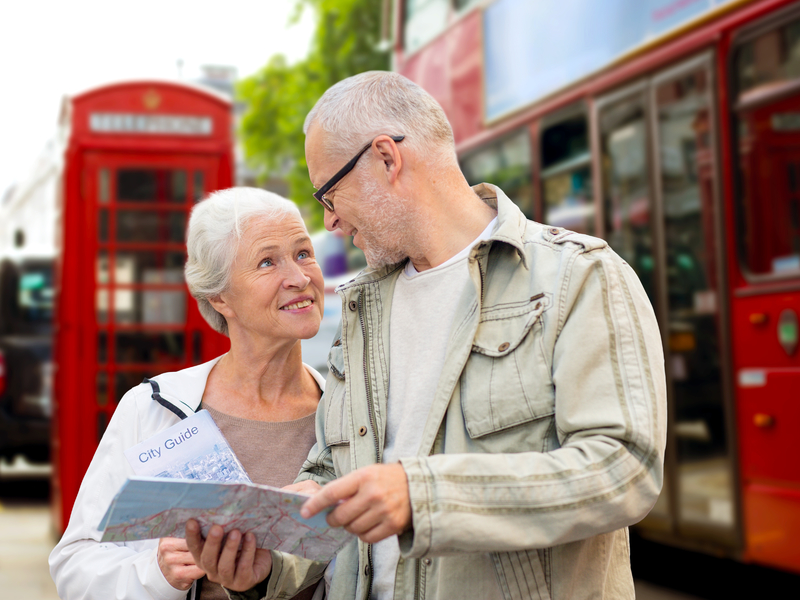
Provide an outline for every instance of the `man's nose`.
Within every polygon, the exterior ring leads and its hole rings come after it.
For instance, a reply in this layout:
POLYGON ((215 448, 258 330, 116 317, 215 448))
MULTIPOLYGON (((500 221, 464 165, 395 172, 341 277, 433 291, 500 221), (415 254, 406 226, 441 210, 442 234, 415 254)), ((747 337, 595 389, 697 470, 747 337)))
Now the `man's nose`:
POLYGON ((325 209, 324 210, 324 222, 325 228, 329 231, 333 231, 339 226, 340 220, 335 212, 325 209))

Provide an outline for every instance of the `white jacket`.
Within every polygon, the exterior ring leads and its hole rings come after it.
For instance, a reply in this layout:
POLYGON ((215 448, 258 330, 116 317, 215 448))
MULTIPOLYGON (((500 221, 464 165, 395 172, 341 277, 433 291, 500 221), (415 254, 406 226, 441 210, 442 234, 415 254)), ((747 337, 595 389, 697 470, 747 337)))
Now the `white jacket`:
MULTIPOLYGON (((158 566, 157 551, 158 540, 116 543, 101 543, 102 532, 96 528, 114 496, 133 471, 124 455, 126 449, 175 424, 180 420, 178 416, 152 399, 152 387, 141 383, 127 392, 121 400, 100 443, 83 480, 64 535, 49 556, 50 572, 61 600, 183 600, 188 592, 176 589, 169 584, 158 566)), ((201 401, 209 373, 221 356, 206 363, 176 372, 166 373, 153 378, 161 389, 160 395, 187 414, 194 413, 201 401)), ((318 372, 306 366, 324 391, 324 380, 318 372)))

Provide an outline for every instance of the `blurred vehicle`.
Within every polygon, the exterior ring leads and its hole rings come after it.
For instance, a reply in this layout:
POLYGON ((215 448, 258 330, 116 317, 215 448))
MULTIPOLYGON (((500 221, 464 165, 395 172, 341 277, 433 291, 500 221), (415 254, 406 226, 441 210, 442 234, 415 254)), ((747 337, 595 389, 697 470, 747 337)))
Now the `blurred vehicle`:
POLYGON ((52 392, 53 370, 52 354, 53 286, 53 261, 47 258, 29 258, 16 261, 6 259, 0 262, 0 457, 11 462, 19 453, 32 462, 47 462, 50 457, 50 419, 52 412, 52 392))
POLYGON ((313 338, 302 342, 304 361, 324 375, 328 372, 327 357, 338 328, 342 311, 342 300, 335 291, 337 286, 354 278, 360 270, 366 266, 366 260, 362 251, 353 245, 352 238, 345 236, 338 230, 334 232, 323 230, 311 235, 312 243, 325 280, 325 303, 323 317, 318 334, 313 338))
POLYGON ((394 68, 430 91, 443 106, 453 126, 459 160, 470 184, 485 181, 499 185, 530 219, 605 238, 638 274, 659 318, 665 349, 669 396, 669 424, 664 488, 657 504, 636 531, 655 541, 800 572, 800 464, 794 437, 800 435, 800 355, 798 351, 798 313, 800 309, 800 4, 787 0, 639 0, 544 2, 536 0, 408 0, 395 2, 394 68))

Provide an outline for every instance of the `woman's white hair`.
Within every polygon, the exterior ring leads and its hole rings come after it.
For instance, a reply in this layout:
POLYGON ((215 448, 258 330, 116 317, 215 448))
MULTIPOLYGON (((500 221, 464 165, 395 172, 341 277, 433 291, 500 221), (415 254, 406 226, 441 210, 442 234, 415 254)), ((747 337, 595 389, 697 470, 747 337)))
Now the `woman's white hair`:
POLYGON ((294 203, 274 193, 256 188, 236 187, 215 192, 193 207, 187 230, 187 262, 185 266, 185 277, 190 293, 197 301, 200 312, 211 327, 218 332, 228 336, 227 322, 224 317, 208 301, 228 289, 235 255, 239 241, 249 222, 254 219, 279 221, 288 216, 294 216, 302 223, 300 212, 294 203))
POLYGON ((402 146, 409 148, 428 161, 457 163, 452 129, 442 108, 430 94, 413 82, 398 73, 379 71, 369 71, 350 77, 334 85, 326 91, 306 117, 304 128, 306 135, 312 123, 317 123, 327 135, 324 151, 331 157, 349 156, 355 153, 371 140, 380 135, 405 135, 402 146))

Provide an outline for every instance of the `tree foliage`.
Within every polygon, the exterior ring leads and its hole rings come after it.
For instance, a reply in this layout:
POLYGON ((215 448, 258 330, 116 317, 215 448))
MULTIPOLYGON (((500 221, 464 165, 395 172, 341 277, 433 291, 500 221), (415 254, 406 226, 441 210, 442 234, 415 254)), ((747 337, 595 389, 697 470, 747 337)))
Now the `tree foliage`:
POLYGON ((369 70, 385 70, 389 68, 389 52, 379 49, 384 0, 296 0, 294 22, 298 20, 305 10, 314 11, 317 22, 309 53, 305 60, 289 65, 282 55, 274 55, 262 69, 252 76, 242 80, 237 87, 237 97, 248 106, 240 124, 240 135, 248 163, 255 168, 261 181, 276 176, 288 180, 291 198, 298 203, 310 227, 321 226, 323 213, 312 196, 313 188, 309 180, 304 154, 304 135, 302 129, 306 115, 328 87, 345 78, 369 70))

